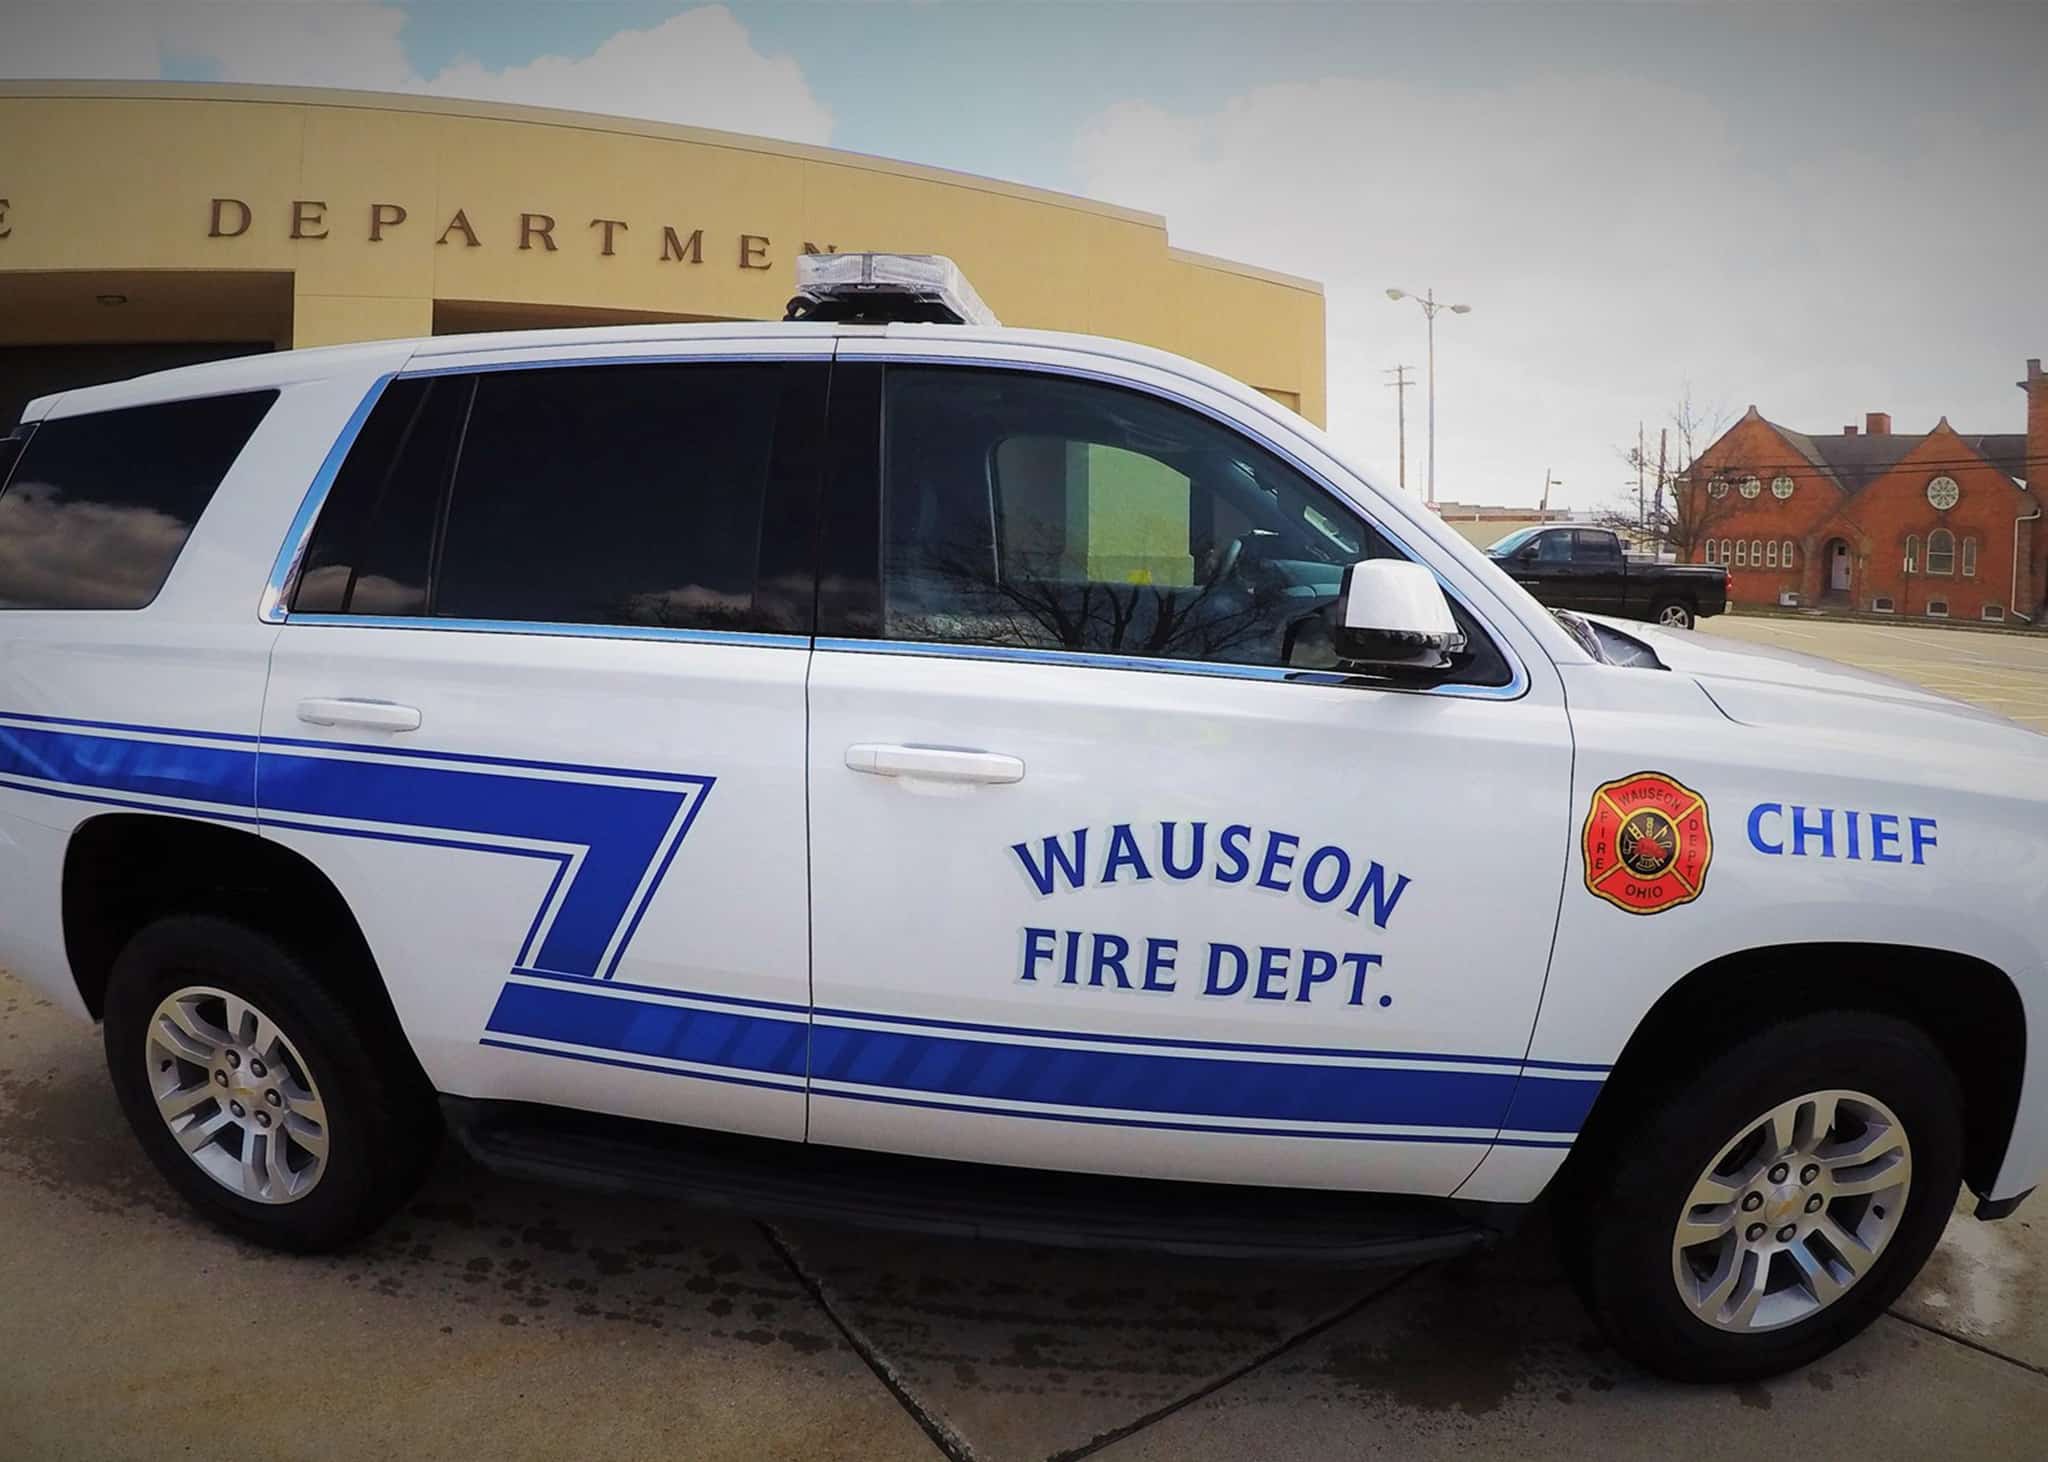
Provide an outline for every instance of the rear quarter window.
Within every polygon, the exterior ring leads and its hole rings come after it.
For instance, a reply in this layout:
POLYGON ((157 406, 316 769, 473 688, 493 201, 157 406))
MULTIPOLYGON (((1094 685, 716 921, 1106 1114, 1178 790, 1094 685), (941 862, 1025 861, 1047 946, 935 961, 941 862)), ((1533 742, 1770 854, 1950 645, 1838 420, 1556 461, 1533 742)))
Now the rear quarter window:
POLYGON ((279 393, 270 390, 134 407, 43 422, 30 436, 0 494, 0 609, 140 609, 154 601, 203 510, 279 393))

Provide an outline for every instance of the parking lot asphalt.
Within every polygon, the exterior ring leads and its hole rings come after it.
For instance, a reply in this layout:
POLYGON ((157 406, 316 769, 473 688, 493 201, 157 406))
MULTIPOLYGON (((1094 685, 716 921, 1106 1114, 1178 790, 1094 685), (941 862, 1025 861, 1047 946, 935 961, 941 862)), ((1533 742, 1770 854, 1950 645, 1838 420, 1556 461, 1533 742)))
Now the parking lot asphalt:
POLYGON ((1909 623, 1893 625, 1799 617, 1727 615, 1702 621, 1701 632, 1812 654, 1919 683, 1942 694, 1974 702, 2039 731, 2048 732, 2048 632, 2008 633, 1909 623))
MULTIPOLYGON (((0 1457, 109 1458, 246 1454, 285 1458, 667 1456, 698 1458, 1309 1458, 1385 1454, 1839 1456, 1857 1453, 2038 1457, 2048 1413, 2048 1211, 2037 1202, 1995 1226, 1959 1215, 1922 1279, 1871 1332, 1809 1369, 1763 1386, 1686 1389, 1635 1372, 1606 1348, 1558 1275, 1540 1222, 1488 1254, 1416 1268, 1350 1272, 942 1242, 801 1224, 764 1224, 675 1206, 516 1183, 482 1172, 451 1149, 412 1207, 356 1252, 317 1260, 280 1257, 223 1237, 189 1215, 145 1163, 108 1091, 96 1035, 0 974, 0 1457)), ((1762 639, 1927 681, 2048 728, 2048 641, 1937 630, 1724 618, 1707 632, 1762 639)))

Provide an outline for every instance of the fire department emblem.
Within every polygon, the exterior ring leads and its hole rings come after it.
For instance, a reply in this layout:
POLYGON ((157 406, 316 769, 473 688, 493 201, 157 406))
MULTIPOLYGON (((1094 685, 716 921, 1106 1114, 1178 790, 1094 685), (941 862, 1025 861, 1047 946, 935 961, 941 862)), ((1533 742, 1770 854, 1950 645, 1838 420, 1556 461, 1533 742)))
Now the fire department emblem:
POLYGON ((1701 895, 1713 851, 1707 806, 1702 796, 1664 774, 1645 771, 1603 784, 1595 791, 1582 835, 1586 887, 1596 896, 1631 914, 1649 915, 1693 901, 1701 895))

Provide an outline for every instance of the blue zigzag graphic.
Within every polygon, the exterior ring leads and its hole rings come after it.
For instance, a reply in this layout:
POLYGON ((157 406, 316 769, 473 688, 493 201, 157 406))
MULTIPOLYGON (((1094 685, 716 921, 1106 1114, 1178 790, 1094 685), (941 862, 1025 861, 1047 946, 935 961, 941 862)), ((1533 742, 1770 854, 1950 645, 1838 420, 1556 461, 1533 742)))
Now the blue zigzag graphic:
POLYGON ((527 930, 513 968, 557 975, 610 978, 715 780, 707 776, 167 729, 0 713, 0 786, 117 807, 175 813, 226 822, 493 852, 552 861, 555 875, 527 930))

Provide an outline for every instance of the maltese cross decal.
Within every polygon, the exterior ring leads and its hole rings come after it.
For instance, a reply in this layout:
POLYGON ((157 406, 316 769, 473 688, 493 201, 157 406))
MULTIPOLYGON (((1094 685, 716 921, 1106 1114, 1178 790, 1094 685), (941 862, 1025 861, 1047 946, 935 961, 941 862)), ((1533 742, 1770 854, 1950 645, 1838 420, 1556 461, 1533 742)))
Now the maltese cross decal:
POLYGON ((1713 847, 1705 798, 1669 776, 1645 770, 1601 785, 1594 793, 1582 836, 1586 888, 1594 895, 1629 913, 1648 916, 1692 901, 1702 893, 1713 847))

